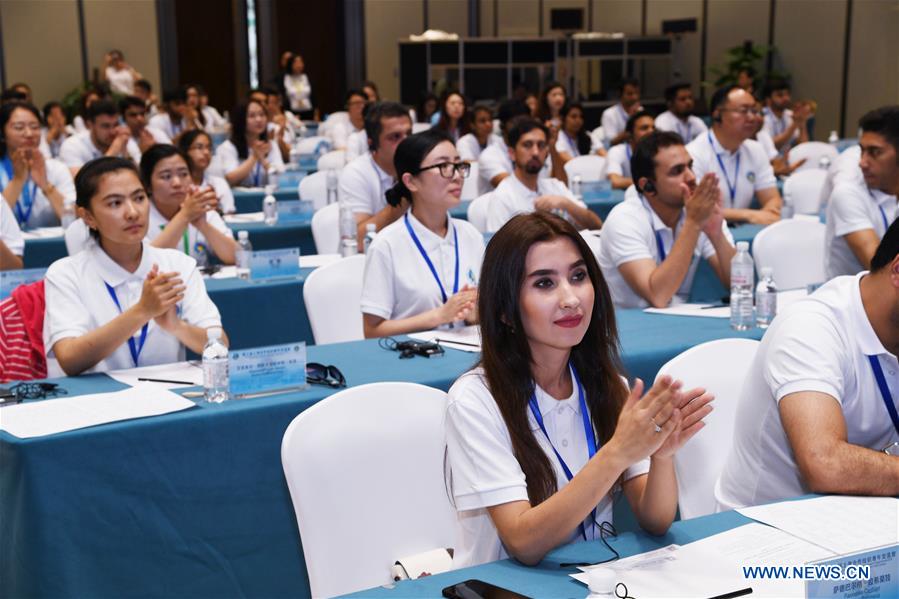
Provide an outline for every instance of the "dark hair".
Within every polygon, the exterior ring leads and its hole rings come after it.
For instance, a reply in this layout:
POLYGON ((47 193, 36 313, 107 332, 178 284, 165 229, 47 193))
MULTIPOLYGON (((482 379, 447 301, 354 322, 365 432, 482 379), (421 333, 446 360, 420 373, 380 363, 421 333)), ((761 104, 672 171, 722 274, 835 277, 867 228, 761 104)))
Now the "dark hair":
POLYGON ((165 159, 176 155, 181 157, 189 167, 190 163, 187 155, 174 145, 168 144, 155 144, 142 154, 140 162, 140 174, 144 185, 148 193, 152 194, 152 187, 151 180, 153 172, 158 163, 165 159))
MULTIPOLYGON (((122 170, 132 171, 140 180, 140 175, 137 168, 131 160, 118 157, 103 156, 89 161, 81 167, 75 177, 74 181, 76 192, 76 205, 89 210, 92 197, 96 194, 100 179, 107 174, 122 170)), ((97 232, 92 230, 92 235, 98 236, 97 232)))
POLYGON ((636 124, 639 119, 643 118, 648 117, 652 119, 653 115, 648 111, 644 110, 640 110, 631 115, 628 119, 625 126, 625 131, 630 134, 633 135, 636 124))
POLYGON ((175 89, 172 89, 164 91, 163 96, 163 103, 168 104, 174 102, 187 102, 187 94, 186 92, 187 86, 186 86, 175 89))
MULTIPOLYGON (((235 106, 232 112, 232 131, 230 140, 234 144, 241 159, 247 158, 249 152, 246 134, 246 125, 248 109, 249 105, 254 103, 258 105, 262 108, 266 115, 268 114, 267 108, 261 103, 255 100, 250 100, 245 103, 241 103, 235 106)), ((263 139, 267 132, 264 131, 261 135, 263 139)))
MULTIPOLYGON (((578 151, 581 155, 585 155, 589 154, 592 146, 592 142, 590 136, 586 133, 584 125, 576 132, 576 143, 578 151)), ((562 119, 562 127, 563 133, 568 134, 564 129, 564 121, 568 114, 573 110, 580 110, 583 117, 584 111, 583 106, 577 102, 571 102, 564 105, 560 112, 560 116, 562 119)))
POLYGON ((408 173, 415 175, 421 172, 420 166, 429 153, 439 144, 444 142, 455 143, 449 134, 442 130, 436 128, 432 128, 425 131, 408 136, 397 146, 394 156, 394 166, 396 171, 397 183, 386 192, 386 201, 393 207, 399 206, 403 198, 407 199, 411 205, 412 199, 412 193, 406 186, 402 179, 403 174, 408 173))
POLYGON ((505 132, 509 123, 517 117, 524 116, 530 116, 530 110, 524 102, 520 100, 509 99, 501 103, 496 113, 501 125, 501 129, 505 132))
POLYGON ((152 86, 148 80, 142 78, 135 81, 134 86, 139 87, 143 89, 148 92, 152 92, 152 86))
POLYGON ((508 429, 514 454, 525 475, 529 500, 534 507, 557 491, 556 477, 550 461, 529 425, 528 404, 535 387, 532 377, 523 375, 532 371, 532 356, 523 325, 519 298, 526 278, 526 257, 533 244, 567 238, 573 243, 583 258, 595 295, 589 326, 581 342, 572 348, 570 360, 581 380, 597 440, 605 443, 612 437, 620 410, 627 396, 627 391, 619 376, 623 369, 619 355, 619 345, 614 307, 606 284, 592 251, 574 227, 562 218, 542 211, 512 217, 491 239, 485 251, 478 294, 482 347, 480 365, 483 369, 486 382, 508 429))
POLYGON ((349 88, 344 97, 344 106, 347 107, 351 98, 354 96, 358 96, 362 98, 367 102, 367 97, 362 89, 356 88, 349 88))
POLYGON ((752 78, 754 79, 757 73, 754 67, 750 65, 744 65, 737 70, 737 74, 744 72, 752 78))
POLYGON ((893 146, 896 151, 899 152, 899 105, 891 105, 878 108, 870 111, 862 116, 859 121, 859 127, 865 132, 875 133, 883 136, 888 143, 893 146))
POLYGON ((619 96, 623 94, 625 86, 632 86, 639 89, 640 87, 640 81, 636 78, 630 77, 622 79, 619 83, 618 90, 619 96))
POLYGON ((644 177, 649 180, 655 182, 655 172, 656 164, 654 159, 660 149, 680 145, 685 145, 683 138, 675 132, 656 130, 646 136, 637 143, 631 156, 630 165, 633 183, 642 194, 643 190, 638 181, 644 177))
POLYGON ((43 121, 46 123, 47 118, 52 110, 57 107, 63 111, 64 118, 65 116, 65 110, 61 103, 57 101, 48 101, 43 107, 41 112, 43 116, 43 121))
POLYGON ((22 101, 16 100, 5 103, 0 106, 0 157, 5 157, 7 153, 7 147, 5 135, 5 128, 9 121, 14 111, 18 109, 23 109, 29 111, 36 117, 39 122, 43 122, 40 114, 37 108, 32 104, 22 101))
POLYGON ((738 89, 744 89, 735 84, 731 84, 720 88, 715 91, 710 100, 709 107, 709 111, 713 114, 717 110, 718 110, 726 104, 730 93, 738 89))
POLYGON ((189 169, 193 171, 195 166, 190 157, 189 152, 190 147, 198 137, 203 136, 207 137, 211 145, 212 141, 211 136, 203 129, 196 128, 184 132, 177 140, 177 147, 187 161, 189 169))
POLYGON ((16 89, 11 86, 3 91, 0 95, 0 103, 4 104, 8 102, 16 101, 25 102, 27 101, 27 94, 16 89))
POLYGON ((446 105, 451 96, 457 95, 463 100, 463 112, 458 121, 457 126, 459 130, 459 137, 471 132, 471 116, 468 110, 468 106, 467 101, 463 94, 457 90, 446 90, 442 96, 439 104, 441 113, 439 120, 435 127, 442 130, 452 133, 450 129, 450 120, 446 110, 446 105))
POLYGON ((370 105, 365 115, 365 129, 371 151, 376 151, 379 146, 379 137, 383 128, 381 119, 405 117, 411 119, 407 108, 400 103, 389 101, 375 103, 370 105))
POLYGON ((666 102, 670 104, 674 102, 677 96, 678 92, 685 89, 690 91, 692 88, 691 84, 687 82, 679 82, 669 86, 665 88, 664 95, 666 102))
POLYGON ((439 107, 439 100, 435 94, 429 92, 424 94, 423 94, 416 110, 416 117, 419 123, 430 123, 431 114, 425 114, 425 105, 432 100, 435 102, 435 106, 439 107))
POLYGON ((127 95, 120 99, 118 103, 118 108, 120 113, 124 116, 125 111, 130 107, 138 107, 146 110, 146 105, 143 100, 135 96, 131 95, 127 95))
POLYGON ((538 106, 538 118, 544 121, 548 120, 552 118, 551 110, 548 104, 548 96, 551 91, 557 88, 561 88, 565 93, 567 100, 567 91, 562 83, 555 81, 550 81, 544 87, 540 94, 538 106))
POLYGON ((376 96, 379 99, 376 101, 380 101, 380 94, 377 86, 372 80, 367 80, 362 83, 362 88, 368 87, 372 88, 375 92, 376 96))
MULTIPOLYGON (((199 105, 200 88, 198 85, 190 83, 191 84, 186 84, 181 87, 181 91, 183 92, 185 104, 188 99, 188 94, 189 90, 193 88, 197 92, 198 100, 199 105)), ((206 127, 206 120, 205 116, 202 111, 198 105, 196 112, 197 119, 202 127, 206 127)))
POLYGON ((877 272, 888 266, 895 258, 899 252, 899 218, 890 225, 879 244, 871 261, 870 272, 877 272))
POLYGON ((763 87, 763 98, 765 99, 769 98, 775 92, 785 90, 789 91, 792 88, 787 80, 779 78, 773 78, 766 81, 763 87))
POLYGON ((80 94, 79 105, 80 113, 86 120, 88 111, 87 101, 89 97, 93 95, 98 97, 98 101, 103 100, 104 94, 98 89, 94 87, 88 87, 80 94))
POLYGON ((549 138, 549 132, 546 126, 538 120, 527 116, 522 116, 514 119, 509 123, 509 127, 506 136, 506 142, 509 148, 514 149, 521 137, 526 134, 536 129, 543 131, 548 141, 549 138))
POLYGON ((110 100, 101 99, 95 102, 88 107, 84 116, 86 121, 94 121, 97 116, 104 115, 118 117, 119 113, 114 103, 110 100))

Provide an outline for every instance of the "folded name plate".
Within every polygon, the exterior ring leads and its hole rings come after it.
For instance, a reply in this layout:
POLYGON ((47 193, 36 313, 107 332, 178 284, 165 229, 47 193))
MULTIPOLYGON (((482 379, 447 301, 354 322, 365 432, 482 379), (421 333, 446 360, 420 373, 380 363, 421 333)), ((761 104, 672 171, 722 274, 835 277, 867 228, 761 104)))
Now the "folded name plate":
POLYGON ((589 181, 581 183, 581 192, 584 201, 594 201, 610 199, 612 190, 610 180, 602 180, 600 181, 589 181))
POLYGON ((813 562, 802 568, 803 577, 815 579, 806 581, 806 597, 852 599, 884 599, 890 597, 899 597, 899 562, 897 558, 898 545, 892 545, 813 562))
POLYGON ((278 212, 278 224, 304 222, 310 222, 314 211, 313 201, 289 200, 287 201, 279 201, 277 206, 278 212))
POLYGON ((296 276, 300 274, 299 260, 300 254, 300 248, 283 248, 274 250, 256 251, 252 252, 250 259, 250 279, 254 280, 296 276))
POLYGON ((267 394, 276 392, 302 389, 306 388, 306 342, 292 343, 229 351, 229 367, 230 391, 233 397, 237 398, 250 396, 256 394, 267 394))

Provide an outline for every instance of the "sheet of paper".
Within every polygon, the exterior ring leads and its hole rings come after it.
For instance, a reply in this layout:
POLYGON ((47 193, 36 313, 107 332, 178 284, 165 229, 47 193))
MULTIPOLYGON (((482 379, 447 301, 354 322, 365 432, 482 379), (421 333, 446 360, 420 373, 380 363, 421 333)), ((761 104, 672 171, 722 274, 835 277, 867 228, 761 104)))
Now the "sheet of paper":
POLYGON ((801 565, 813 561, 836 556, 834 552, 792 535, 777 528, 754 522, 693 542, 691 546, 727 557, 741 565, 755 564, 762 565, 801 565))
POLYGON ((783 502, 761 506, 743 508, 736 510, 747 517, 775 527, 804 540, 827 549, 836 554, 845 554, 881 546, 899 544, 899 499, 886 497, 826 496, 802 500, 783 502))
POLYGON ((136 386, 117 392, 66 397, 26 403, 5 407, 0 412, 0 429, 20 438, 33 438, 107 423, 170 413, 196 407, 193 402, 151 383, 141 383, 136 386))
POLYGON ((449 330, 434 330, 411 334, 408 337, 420 341, 430 341, 437 342, 443 346, 463 351, 476 353, 480 352, 481 344, 479 326, 469 326, 468 327, 456 328, 449 330))
POLYGON ((22 233, 24 239, 29 240, 29 239, 52 238, 62 237, 64 233, 63 229, 60 225, 55 227, 45 227, 29 230, 22 233))
MULTIPOLYGON (((730 318, 730 310, 729 306, 722 306, 718 304, 700 303, 682 303, 663 308, 646 308, 643 312, 658 314, 720 318, 730 318)), ((793 289, 778 292, 778 312, 782 312, 785 308, 797 300, 807 296, 806 289, 793 289)))
POLYGON ((226 215, 224 219, 227 223, 239 223, 262 222, 264 221, 264 212, 253 212, 251 213, 243 213, 226 215))
POLYGON ((209 276, 214 279, 220 279, 237 278, 237 271, 236 266, 232 265, 227 266, 223 266, 216 272, 209 276))
POLYGON ((169 389, 203 384, 203 371, 200 365, 185 361, 176 363, 157 365, 113 371, 106 373, 113 379, 133 387, 145 383, 138 378, 148 378, 175 381, 180 383, 171 384, 147 381, 146 383, 158 389, 169 389))
POLYGON ((340 254, 315 254, 311 255, 300 255, 300 268, 316 268, 327 265, 340 260, 341 258, 340 254))

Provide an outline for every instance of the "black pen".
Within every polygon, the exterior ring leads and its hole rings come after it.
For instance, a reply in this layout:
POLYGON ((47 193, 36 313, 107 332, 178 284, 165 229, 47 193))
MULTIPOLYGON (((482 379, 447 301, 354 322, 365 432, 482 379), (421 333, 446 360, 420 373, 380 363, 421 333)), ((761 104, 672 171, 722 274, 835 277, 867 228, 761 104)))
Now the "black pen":
POLYGON ((141 382, 150 382, 170 384, 177 384, 191 386, 195 386, 197 383, 192 382, 173 380, 162 379, 150 378, 138 378, 137 380, 141 382))
POLYGON ((712 309, 726 307, 728 306, 725 304, 713 304, 709 305, 703 306, 699 308, 701 310, 712 309))
POLYGON ((750 587, 742 589, 720 595, 709 598, 712 599, 733 599, 733 598, 751 594, 753 593, 753 589, 750 587))
POLYGON ((440 343, 440 342, 465 346, 479 348, 481 347, 480 344, 476 344, 464 342, 435 338, 435 342, 440 343))

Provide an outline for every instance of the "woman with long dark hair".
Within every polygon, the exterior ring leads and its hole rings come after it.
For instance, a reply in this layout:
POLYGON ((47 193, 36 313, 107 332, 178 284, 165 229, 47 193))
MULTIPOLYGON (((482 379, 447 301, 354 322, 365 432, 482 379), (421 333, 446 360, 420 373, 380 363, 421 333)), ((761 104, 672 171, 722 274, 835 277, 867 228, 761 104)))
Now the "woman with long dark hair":
POLYGON ((212 150, 213 146, 211 137, 205 130, 195 129, 184 133, 178 140, 178 148, 183 155, 187 157, 193 184, 199 187, 209 186, 214 190, 219 202, 219 206, 224 213, 232 213, 236 211, 234 196, 226 180, 222 177, 213 175, 207 172, 212 161, 212 150))
POLYGON ((492 237, 485 254, 478 297, 482 348, 481 364, 458 379, 450 390, 447 411, 447 439, 451 486, 463 533, 455 549, 454 566, 463 567, 511 556, 527 564, 536 564, 553 547, 579 539, 600 539, 603 522, 611 522, 613 497, 622 489, 641 527, 654 534, 665 534, 677 510, 677 483, 672 459, 675 452, 702 427, 712 397, 700 389, 682 392, 681 383, 662 376, 645 395, 639 378, 630 392, 622 379, 614 307, 594 255, 576 230, 563 219, 541 211, 514 217, 492 237))
POLYGON ((584 113, 582 105, 578 103, 566 103, 560 112, 562 124, 556 143, 556 149, 563 163, 567 162, 576 157, 593 154, 604 156, 606 155, 605 149, 595 144, 584 128, 584 113))
POLYGON ((553 81, 546 84, 540 96, 538 111, 538 119, 547 124, 551 121, 556 129, 561 128, 561 120, 560 113, 567 100, 567 93, 563 84, 553 81))
POLYGON ((216 149, 215 158, 218 162, 218 166, 231 186, 246 186, 257 187, 264 186, 268 181, 268 170, 273 167, 279 171, 283 166, 283 161, 278 145, 268 140, 268 114, 265 106, 257 100, 251 100, 245 104, 240 104, 233 110, 231 138, 223 143, 216 149))
POLYGON ((470 121, 470 117, 467 110, 467 104, 465 98, 457 91, 448 91, 441 97, 440 108, 440 117, 436 125, 436 128, 445 132, 451 137, 454 142, 463 136, 471 132, 470 121))

